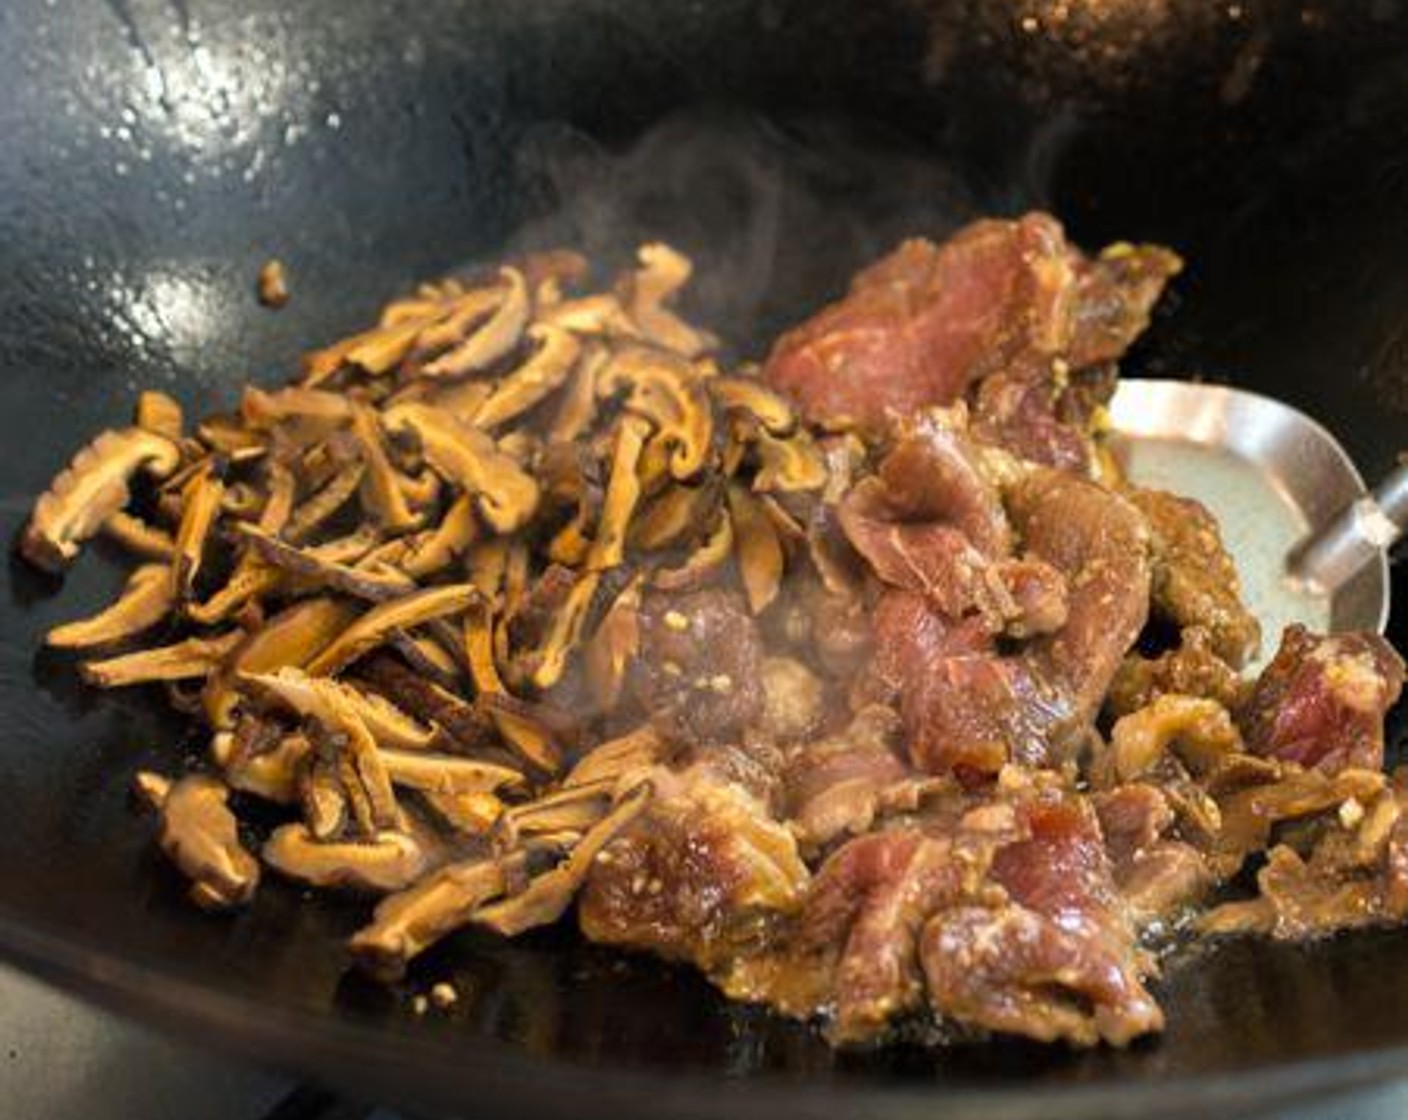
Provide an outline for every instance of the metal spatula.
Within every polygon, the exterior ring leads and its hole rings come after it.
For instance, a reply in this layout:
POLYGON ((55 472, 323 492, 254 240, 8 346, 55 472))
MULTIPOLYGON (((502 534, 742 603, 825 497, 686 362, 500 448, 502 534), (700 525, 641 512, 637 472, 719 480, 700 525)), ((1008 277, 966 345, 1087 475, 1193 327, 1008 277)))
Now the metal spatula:
POLYGON ((1292 621, 1319 630, 1384 629, 1390 613, 1389 549, 1408 525, 1408 461, 1370 492, 1347 453, 1324 427, 1291 406, 1259 394, 1219 385, 1138 379, 1122 382, 1111 405, 1113 451, 1130 478, 1138 484, 1172 490, 1199 499, 1215 514, 1241 574, 1245 600, 1264 625, 1262 662, 1275 651, 1275 634, 1292 621))

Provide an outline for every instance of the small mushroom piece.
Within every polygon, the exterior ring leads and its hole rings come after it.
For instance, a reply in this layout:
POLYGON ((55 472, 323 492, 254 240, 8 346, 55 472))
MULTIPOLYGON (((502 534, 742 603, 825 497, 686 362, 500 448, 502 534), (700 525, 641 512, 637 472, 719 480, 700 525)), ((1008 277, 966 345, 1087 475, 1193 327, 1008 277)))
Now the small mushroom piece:
POLYGON ((640 266, 624 283, 623 303, 643 335, 653 342, 690 359, 717 346, 717 339, 708 333, 694 328, 670 309, 666 304, 688 283, 693 267, 689 259, 666 244, 650 243, 640 247, 637 254, 640 266))
POLYGON ((159 561, 169 561, 174 557, 175 545, 170 534, 125 511, 117 511, 103 522, 102 533, 128 552, 145 559, 159 561))
POLYGON ((561 756, 549 733, 511 704, 493 701, 503 701, 508 695, 497 668, 493 652, 493 617, 486 603, 482 601, 472 605, 464 614, 464 641, 467 659, 473 682, 502 737, 516 753, 541 773, 554 774, 561 768, 561 756))
POLYGON ((271 459, 266 466, 266 499, 258 517, 257 526, 261 532, 276 535, 282 531, 291 516, 297 491, 297 481, 289 467, 277 459, 271 459))
POLYGON ((666 760, 671 747, 656 729, 646 724, 627 734, 599 744, 582 757, 563 780, 563 789, 606 782, 617 785, 629 774, 644 770, 666 760))
POLYGON ((549 429, 548 439, 551 444, 567 445, 576 441, 586 432, 596 413, 596 378, 608 359, 607 351, 602 346, 590 345, 576 363, 574 372, 558 404, 557 410, 549 429))
POLYGON ((200 625, 211 625, 230 618, 260 596, 274 590, 283 579, 283 573, 265 563, 252 553, 246 552, 240 558, 225 585, 203 602, 188 602, 185 606, 185 614, 192 621, 200 625))
POLYGON ((413 365, 424 365, 424 358, 437 355, 462 341, 471 330, 478 327, 503 304, 506 292, 502 285, 494 284, 451 295, 447 310, 444 302, 445 292, 440 295, 442 306, 415 338, 413 365))
POLYGON ((491 429, 519 416, 543 401, 568 379, 581 352, 581 345, 571 333, 561 328, 537 323, 528 329, 528 337, 540 347, 524 364, 507 375, 497 386, 474 415, 473 422, 482 429, 491 429))
POLYGON ((537 320, 582 335, 605 337, 640 337, 640 329, 627 313, 617 295, 610 293, 599 293, 558 302, 550 307, 540 309, 537 320))
POLYGON ((350 798, 359 829, 365 835, 399 827, 401 819, 388 774, 373 736, 357 706, 350 701, 346 690, 333 681, 311 676, 290 667, 267 674, 248 674, 243 679, 301 716, 315 720, 335 740, 345 771, 342 785, 350 798))
POLYGON ((511 353, 521 340, 529 318, 531 300, 526 282, 519 269, 505 268, 499 273, 504 289, 501 302, 488 320, 463 341, 423 367, 422 374, 432 377, 457 377, 484 369, 511 353))
POLYGON ((643 448, 650 431, 649 423, 641 417, 623 415, 618 422, 610 475, 594 540, 586 561, 587 569, 598 572, 618 566, 623 562, 629 522, 640 496, 641 488, 637 470, 643 448))
POLYGON ((477 497, 484 520, 498 533, 508 534, 519 528, 531 517, 537 506, 539 494, 538 484, 513 458, 498 449, 491 438, 482 432, 457 421, 451 416, 419 402, 407 402, 388 409, 383 419, 392 433, 410 431, 419 439, 422 453, 430 466, 448 482, 477 497))
POLYGON ((797 415, 785 398, 753 377, 722 376, 708 380, 708 392, 728 412, 736 412, 752 418, 763 430, 776 437, 784 438, 792 434, 797 427, 797 415))
POLYGON ((358 489, 366 466, 359 460, 344 465, 317 491, 295 508, 284 528, 282 535, 285 540, 296 544, 306 538, 337 513, 358 489))
POLYGON ((700 525, 711 523, 719 506, 721 489, 717 480, 711 479, 699 485, 672 484, 646 503, 632 520, 628 534, 628 542, 635 548, 650 551, 673 547, 698 530, 700 525))
POLYGON ((738 483, 730 483, 727 493, 729 510, 734 529, 737 563, 750 609, 755 614, 759 614, 775 600, 781 587, 785 558, 775 527, 760 503, 748 490, 738 483))
POLYGON ((46 636, 46 643, 55 648, 84 649, 114 644, 137 636, 166 618, 174 604, 168 568, 163 564, 148 564, 137 568, 131 575, 118 599, 100 612, 86 619, 65 624, 51 629, 46 636))
POLYGON ((381 757, 393 784, 425 792, 442 794, 459 793, 491 793, 523 785, 525 780, 521 772, 512 768, 452 755, 441 755, 412 750, 381 749, 381 757))
POLYGON ((1156 764, 1167 751, 1176 751, 1195 773, 1207 773, 1226 757, 1242 750, 1241 737, 1227 710, 1214 700, 1170 693, 1159 697, 1146 707, 1119 719, 1111 731, 1109 757, 1115 781, 1123 783, 1133 780, 1156 764))
POLYGON ((452 655, 437 641, 422 635, 416 635, 398 631, 391 635, 388 644, 399 653, 414 669, 428 680, 447 688, 456 688, 460 677, 460 666, 452 655))
POLYGON ((225 456, 233 463, 243 462, 258 458, 267 452, 266 438, 263 433, 249 429, 241 418, 225 414, 208 417, 198 424, 197 435, 200 443, 205 448, 225 456))
POLYGON ((304 824, 287 824, 275 829, 260 851, 264 863, 288 878, 322 888, 386 894, 407 888, 424 874, 429 864, 427 854, 413 837, 398 831, 383 831, 364 841, 320 841, 304 824))
POLYGON ((410 576, 420 580, 441 571, 469 549, 478 536, 479 530, 471 496, 461 493, 450 506, 439 524, 408 550, 399 565, 410 576))
POLYGON ((828 475, 824 458, 807 432, 800 430, 785 438, 778 438, 761 429, 756 435, 754 447, 760 463, 754 482, 754 489, 760 492, 779 492, 790 493, 822 490, 827 485, 828 475))
POLYGON ((480 597, 477 589, 470 583, 426 589, 378 604, 364 614, 308 664, 308 673, 315 676, 332 675, 371 650, 384 643, 394 631, 409 629, 435 619, 461 613, 480 597))
POLYGON ((105 431, 79 451, 36 503, 19 545, 22 553, 32 564, 51 572, 61 572, 77 555, 81 544, 95 534, 110 517, 128 504, 130 479, 140 469, 159 478, 169 476, 180 464, 181 452, 175 441, 134 426, 120 431, 105 431))
POLYGON ((372 923, 355 934, 348 945, 354 960, 363 971, 386 982, 399 979, 412 959, 434 943, 465 924, 479 907, 507 891, 514 867, 523 863, 521 854, 503 860, 479 859, 449 864, 434 871, 407 889, 384 898, 377 906, 372 923))
POLYGON ((171 587, 175 598, 183 602, 190 597, 197 576, 201 568, 211 532, 220 514, 225 491, 224 483, 215 472, 213 461, 209 460, 187 480, 181 491, 182 515, 175 537, 175 553, 170 570, 171 587))
POLYGON ((421 791, 421 797, 436 817, 453 831, 470 837, 481 838, 486 837, 501 817, 505 808, 504 804, 496 795, 489 793, 441 793, 421 791))
POLYGON ((657 569, 652 578, 652 583, 663 590, 688 590, 702 585, 725 565, 733 551, 735 535, 732 521, 726 509, 721 509, 709 534, 694 552, 678 567, 657 569))
POLYGON ((433 726, 437 733, 433 741, 442 742, 460 753, 480 753, 494 741, 495 734, 491 719, 477 708, 465 702, 459 695, 428 680, 392 655, 378 655, 359 664, 359 676, 380 694, 415 719, 433 726))
POLYGON ((215 637, 194 637, 166 646, 143 650, 98 661, 87 662, 80 667, 80 674, 86 682, 97 687, 114 688, 150 683, 189 680, 208 676, 243 638, 242 632, 234 631, 215 637))
POLYGON ((238 531, 266 565, 297 578, 303 587, 328 588, 371 602, 380 602, 403 597, 415 589, 415 582, 400 572, 349 566, 329 559, 317 549, 301 549, 246 525, 238 527, 238 531))
POLYGON ((578 576, 561 608, 554 617, 531 677, 533 685, 540 690, 550 689, 560 681, 571 653, 577 646, 601 580, 599 572, 591 571, 578 576))
POLYGON ((605 816, 611 806, 615 780, 599 780, 591 783, 579 783, 544 795, 524 804, 515 805, 505 810, 499 827, 510 840, 508 846, 513 847, 521 836, 536 833, 574 832, 585 833, 605 816))
POLYGON ((420 519, 410 508, 398 473, 392 465, 383 442, 375 411, 363 402, 351 402, 352 432, 359 446, 366 469, 362 478, 360 492, 363 504, 383 530, 393 534, 409 531, 420 524, 420 519))
POLYGON ((237 821, 227 805, 228 789, 222 782, 204 775, 191 775, 172 782, 147 772, 137 775, 138 791, 155 806, 159 814, 158 843, 164 853, 191 882, 190 898, 204 909, 223 909, 243 905, 251 899, 259 882, 259 865, 239 842, 237 821))
POLYGON ((173 442, 181 440, 183 435, 184 417, 182 407, 174 398, 160 391, 146 390, 139 394, 135 411, 134 422, 136 426, 173 442))
POLYGON ((649 783, 643 783, 631 791, 607 816, 589 830, 562 864, 531 881, 525 890, 502 901, 480 908, 473 917, 474 924, 491 929, 503 936, 511 937, 530 929, 549 924, 559 919, 571 903, 597 856, 619 831, 638 816, 650 801, 652 791, 649 783))
POLYGON ((340 427, 351 421, 353 401, 342 393, 291 385, 271 392, 250 385, 243 392, 240 405, 240 414, 251 430, 266 431, 279 427, 291 420, 314 421, 328 428, 340 427))
POLYGON ((640 648, 640 631, 639 616, 642 576, 636 576, 621 592, 606 611, 584 650, 584 664, 589 685, 601 710, 608 712, 614 709, 620 697, 627 669, 640 648))
POLYGON ((306 764, 299 774, 298 797, 304 820, 313 836, 318 840, 330 841, 344 835, 351 811, 349 801, 339 776, 337 743, 319 728, 314 728, 310 737, 317 745, 310 753, 306 764))
POLYGON ((422 317, 410 317, 351 336, 329 346, 304 356, 302 385, 313 388, 329 380, 346 367, 353 366, 377 377, 391 370, 409 354, 421 332, 445 314, 443 305, 436 305, 422 317))
POLYGON ((295 805, 299 799, 300 772, 312 747, 306 736, 297 732, 288 734, 279 734, 275 746, 265 751, 233 757, 224 769, 224 778, 231 788, 282 805, 295 805))
POLYGON ((669 467, 674 478, 681 481, 694 477, 704 468, 710 454, 713 429, 712 405, 701 380, 689 362, 674 353, 634 344, 616 350, 597 377, 598 398, 609 398, 624 392, 625 408, 651 421, 660 439, 670 448, 669 467))

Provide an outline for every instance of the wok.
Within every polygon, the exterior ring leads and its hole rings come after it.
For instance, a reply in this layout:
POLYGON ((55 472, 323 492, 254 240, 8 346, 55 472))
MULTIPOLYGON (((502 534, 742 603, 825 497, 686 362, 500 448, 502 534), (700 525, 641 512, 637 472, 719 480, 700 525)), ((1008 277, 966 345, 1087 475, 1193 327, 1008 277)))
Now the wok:
MULTIPOLYGON (((906 232, 941 233, 974 213, 1050 207, 1086 245, 1129 236, 1177 245, 1190 266, 1128 369, 1148 375, 1227 377, 1306 409, 1338 434, 1369 478, 1385 473, 1408 430, 1408 15, 1400 1, 1006 0, 475 2, 120 0, 75 5, 8 0, 0 19, 0 438, 3 529, 12 537, 30 500, 86 433, 124 418, 134 388, 159 385, 201 411, 228 402, 241 379, 282 377, 302 348, 351 330, 418 277, 523 246, 567 241, 611 264, 641 236, 666 237, 696 257, 699 279, 691 311, 747 352, 841 286, 856 266, 906 232), (277 315, 255 304, 252 277, 271 254, 288 263, 294 299, 277 315)), ((451 975, 463 996, 454 1015, 408 1016, 402 998, 346 976, 339 946, 361 909, 270 884, 251 911, 231 919, 194 914, 125 801, 132 770, 202 748, 152 695, 91 695, 63 660, 35 653, 43 630, 112 594, 120 574, 99 547, 59 587, 11 564, 0 597, 0 807, 0 947, 30 969, 194 1037, 409 1105, 495 1115, 1106 1117, 1254 1107, 1408 1072, 1408 932, 1355 935, 1304 948, 1236 943, 1204 950, 1161 983, 1170 1032, 1129 1052, 1077 1054, 1016 1044, 834 1056, 808 1029, 723 1003, 688 973, 595 950, 560 930, 508 944, 464 935, 431 956, 412 983, 451 975)), ((1403 645, 1408 592, 1399 570, 1391 635, 1403 645)))

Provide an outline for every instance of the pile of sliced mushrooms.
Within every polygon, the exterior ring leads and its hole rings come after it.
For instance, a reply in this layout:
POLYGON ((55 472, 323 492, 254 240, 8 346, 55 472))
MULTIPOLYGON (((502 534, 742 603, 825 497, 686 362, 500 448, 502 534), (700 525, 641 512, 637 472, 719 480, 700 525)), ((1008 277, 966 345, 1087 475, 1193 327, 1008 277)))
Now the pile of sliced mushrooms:
POLYGON ((61 573, 91 538, 109 537, 137 563, 117 601, 93 616, 52 629, 47 643, 79 654, 83 679, 100 688, 158 685, 209 728, 208 762, 197 773, 137 775, 136 790, 157 815, 159 845, 190 882, 191 899, 209 909, 247 904, 266 870, 315 887, 352 889, 382 896, 370 923, 351 940, 353 958, 374 976, 394 980, 426 946, 467 924, 513 934, 561 917, 597 853, 646 803, 666 746, 646 722, 622 726, 622 682, 638 644, 637 606, 649 585, 684 590, 722 579, 737 582, 755 613, 775 600, 786 564, 805 555, 827 576, 795 506, 828 490, 834 455, 748 367, 725 372, 711 355, 716 341, 671 310, 692 266, 667 245, 642 246, 637 265, 606 290, 581 295, 587 264, 573 253, 542 253, 474 282, 448 278, 388 305, 374 328, 306 356, 301 377, 283 389, 247 388, 237 410, 190 426, 176 401, 158 392, 141 393, 131 427, 104 432, 78 452, 37 503, 20 544, 25 558, 61 573), (288 819, 254 845, 235 812, 252 797, 283 807, 288 819))

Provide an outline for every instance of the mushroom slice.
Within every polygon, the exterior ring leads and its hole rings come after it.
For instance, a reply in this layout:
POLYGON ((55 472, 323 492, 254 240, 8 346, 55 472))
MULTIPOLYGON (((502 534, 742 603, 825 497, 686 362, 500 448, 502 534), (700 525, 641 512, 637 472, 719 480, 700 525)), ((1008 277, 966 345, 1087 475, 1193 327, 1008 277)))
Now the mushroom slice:
POLYGON ((118 511, 107 518, 102 525, 102 533, 126 550, 145 559, 170 562, 175 552, 174 540, 166 531, 151 525, 139 518, 123 511, 118 511))
POLYGON ((85 682, 101 688, 125 687, 139 684, 185 680, 207 677, 244 637, 241 631, 234 631, 215 637, 193 637, 167 646, 153 648, 83 664, 79 671, 85 682))
POLYGON ((371 407, 355 400, 351 405, 352 432, 360 449, 366 468, 361 481, 360 492, 363 504, 384 530, 394 534, 408 531, 420 525, 420 519, 410 508, 398 473, 392 465, 383 442, 375 412, 371 407))
POLYGON ((422 329, 415 341, 415 349, 418 355, 437 354, 462 341, 470 330, 476 327, 503 305, 507 292, 503 285, 496 284, 477 288, 455 297, 450 310, 422 329))
POLYGON ((416 588, 415 582, 400 572, 353 567, 326 558, 315 549, 300 549, 261 532, 252 526, 238 526, 237 530, 263 562, 274 569, 288 573, 312 587, 325 587, 373 602, 382 602, 404 596, 416 588))
POLYGON ((239 842, 237 821, 227 804, 228 788, 211 776, 191 775, 173 782, 145 771, 134 779, 138 791, 159 814, 158 843, 165 854, 191 882, 190 898, 205 909, 222 909, 243 905, 251 899, 259 882, 259 865, 239 842))
POLYGON ((703 384, 691 363, 675 354, 643 345, 628 345, 616 350, 597 377, 598 398, 608 398, 624 392, 626 409, 651 421, 658 436, 670 450, 669 468, 676 480, 686 480, 698 474, 709 459, 713 429, 712 405, 703 384))
POLYGON ((493 382, 477 379, 449 382, 413 381, 389 400, 387 407, 391 408, 409 401, 421 401, 466 423, 472 422, 475 415, 494 390, 493 382))
POLYGON ((465 611, 464 628, 465 649, 472 679, 502 737, 516 753, 541 773, 554 774, 561 768, 561 756, 547 731, 512 704, 499 674, 493 654, 493 618, 487 604, 480 600, 465 611))
POLYGON ((432 725, 437 729, 436 739, 463 753, 479 752, 491 745, 494 739, 494 730, 490 718, 456 694, 426 679, 392 656, 380 655, 363 661, 359 668, 359 675, 383 696, 416 719, 432 725))
POLYGON ((315 720, 335 741, 344 770, 343 785, 350 798, 359 829, 365 835, 399 827, 400 816, 389 777, 374 738, 363 717, 363 712, 349 697, 349 691, 336 682, 308 675, 296 669, 284 668, 268 674, 246 674, 243 679, 301 716, 315 720))
POLYGON ((296 543, 303 540, 338 512, 352 495, 358 490, 366 466, 360 460, 344 465, 319 489, 294 510, 283 530, 284 539, 296 543))
POLYGON ((652 578, 652 584, 664 590, 685 590, 701 586, 726 563, 732 553, 734 544, 734 530, 728 511, 720 509, 715 524, 699 547, 678 567, 657 569, 652 578))
POLYGON ((214 461, 208 461, 185 482, 181 492, 181 518, 175 537, 175 554, 170 570, 172 594, 179 602, 189 598, 201 567, 211 531, 220 514, 226 486, 216 473, 214 461))
POLYGON ((184 414, 181 406, 174 398, 160 391, 146 390, 139 394, 135 410, 134 422, 137 427, 172 441, 182 440, 184 424, 184 414))
POLYGON ((533 685, 540 690, 550 689, 560 681, 571 653, 578 643, 601 580, 600 573, 593 571, 579 576, 553 620, 531 678, 533 685))
POLYGON ((421 797, 434 814, 452 830, 465 835, 478 838, 487 836, 501 817, 505 807, 503 802, 493 793, 439 793, 421 790, 421 797))
POLYGON ((418 402, 405 402, 387 410, 383 419, 392 432, 411 431, 418 437, 423 455, 430 466, 448 482, 476 496, 484 519, 497 532, 507 534, 521 527, 535 511, 539 495, 538 483, 511 457, 499 450, 489 436, 434 408, 418 402))
POLYGON ((509 354, 520 342, 530 314, 530 296, 523 274, 518 269, 505 268, 499 273, 504 287, 502 300, 487 321, 466 339, 423 367, 420 373, 432 377, 456 377, 484 369, 509 354))
POLYGON ((601 782, 618 783, 629 773, 646 769, 665 760, 670 750, 669 744, 653 727, 645 725, 623 736, 601 743, 581 758, 564 779, 563 788, 594 785, 601 782))
POLYGON ((330 841, 344 834, 350 813, 349 800, 338 774, 338 744, 319 728, 310 728, 310 740, 316 741, 316 749, 311 749, 308 760, 299 776, 298 795, 304 820, 313 836, 319 840, 330 841))
POLYGON ((571 903, 597 856, 619 831, 638 816, 650 800, 652 787, 646 782, 636 787, 603 819, 589 830, 562 864, 531 881, 525 890, 500 902, 483 907, 473 917, 474 923, 509 937, 558 920, 571 903))
MULTIPOLYGON (((328 700, 337 704, 341 710, 360 719, 380 748, 417 752, 428 752, 436 739, 435 730, 423 725, 381 695, 365 692, 345 682, 327 679, 319 684, 324 691, 328 700)), ((283 671, 287 680, 295 680, 304 675, 296 667, 286 666, 283 671)))
POLYGON ((440 755, 417 751, 382 749, 381 757, 393 784, 426 792, 442 794, 459 793, 492 793, 506 788, 511 789, 525 783, 525 777, 520 771, 507 767, 453 755, 440 755))
POLYGON ((242 462, 259 457, 268 451, 264 433, 249 429, 241 418, 225 414, 208 417, 200 422, 197 429, 198 441, 206 448, 225 456, 232 462, 242 462))
POLYGON ((113 644, 137 636, 164 619, 174 604, 168 567, 163 564, 148 564, 138 568, 132 573, 117 600, 98 613, 86 619, 61 625, 50 630, 46 636, 46 643, 55 648, 84 649, 113 644))
POLYGON ((1173 751, 1197 774, 1208 773, 1227 757, 1242 751, 1241 737, 1227 710, 1214 700, 1171 693, 1159 697, 1151 704, 1118 720, 1112 729, 1109 750, 1110 776, 1117 784, 1132 781, 1155 765, 1166 752, 1173 751))
POLYGON ((612 711, 619 700, 627 668, 639 650, 640 640, 639 613, 642 577, 637 574, 608 607, 584 651, 584 663, 587 679, 598 704, 603 711, 612 711))
POLYGON ((264 863, 286 877, 318 887, 376 893, 391 893, 408 887, 424 874, 429 864, 427 853, 414 838, 402 832, 391 830, 382 831, 365 841, 320 841, 305 824, 287 824, 275 829, 260 851, 264 863))
POLYGON ((405 890, 387 897, 378 904, 372 922, 353 936, 348 947, 360 969, 379 979, 389 981, 399 979, 413 958, 448 934, 463 926, 480 906, 504 893, 525 863, 525 857, 517 853, 504 859, 477 859, 445 865, 405 890))
POLYGON ((640 329, 627 313, 617 295, 609 293, 600 293, 562 301, 539 311, 538 321, 584 335, 611 337, 640 337, 640 329))
POLYGON ((635 548, 652 551, 674 546, 712 520, 718 507, 721 491, 717 479, 710 479, 698 485, 672 484, 646 503, 632 521, 628 534, 628 541, 635 548))
POLYGON ((722 376, 708 380, 708 391, 726 411, 741 413, 751 418, 762 429, 775 437, 784 438, 792 434, 797 428, 797 415, 785 398, 755 378, 722 376))
POLYGON ((516 846, 519 837, 530 834, 565 832, 585 833, 605 817, 611 806, 615 781, 607 779, 578 784, 539 797, 528 803, 513 806, 505 810, 499 825, 509 848, 516 846))
POLYGON ((480 589, 486 600, 499 598, 504 585, 509 557, 509 542, 501 538, 490 538, 478 541, 470 548, 466 564, 470 582, 480 589))
POLYGON ((649 243, 640 247, 637 254, 640 266, 625 282, 624 302, 628 312, 643 334, 653 342, 689 359, 718 345, 718 340, 712 335, 691 326, 666 306, 676 293, 688 283, 693 267, 689 259, 665 243, 649 243))
POLYGON ((459 584, 422 590, 373 606, 309 663, 308 672, 315 676, 332 675, 385 641, 393 631, 409 629, 434 619, 460 613, 481 596, 473 584, 459 584))
POLYGON ((356 606, 341 600, 317 597, 296 603, 275 616, 236 646, 208 682, 202 700, 208 722, 215 728, 225 727, 235 702, 234 685, 242 675, 267 674, 282 668, 300 668, 334 640, 356 616, 356 606))
POLYGON ((240 414, 250 428, 256 430, 268 430, 284 425, 289 421, 313 421, 328 428, 338 427, 348 423, 352 414, 352 401, 342 393, 291 385, 271 392, 249 385, 241 396, 240 414))
POLYGON ((594 541, 585 563, 589 570, 598 571, 619 566, 623 561, 628 526, 641 492, 637 469, 650 429, 649 423, 640 416, 623 415, 618 422, 610 476, 594 541))
POLYGON ((750 609, 755 614, 759 614, 775 600, 780 589, 785 560, 776 528, 759 501, 742 484, 730 483, 727 493, 729 511, 734 530, 737 563, 750 609))
POLYGON ((281 805, 293 805, 298 802, 300 774, 311 748, 308 738, 302 732, 286 733, 278 732, 274 747, 257 753, 237 754, 231 758, 224 771, 225 780, 232 788, 281 805))
POLYGON ((754 482, 754 489, 761 492, 798 492, 822 490, 829 480, 825 460, 808 432, 800 430, 785 438, 775 437, 763 429, 756 433, 754 446, 760 463, 754 482))
POLYGON ((36 503, 19 545, 22 553, 32 564, 51 572, 60 573, 77 555, 81 544, 95 534, 108 518, 128 504, 130 479, 140 468, 157 477, 167 477, 179 467, 181 455, 178 445, 165 437, 135 427, 122 430, 105 431, 79 451, 36 503))
POLYGON ((400 567, 410 576, 420 579, 440 571, 465 552, 475 541, 479 532, 478 523, 474 513, 472 497, 461 493, 450 506, 439 524, 410 548, 400 562, 400 567))
POLYGON ((425 636, 396 632, 390 636, 389 643, 415 670, 430 680, 448 688, 456 687, 461 675, 459 663, 436 641, 425 636))
POLYGON ((291 517, 297 490, 297 482, 293 473, 286 464, 276 459, 271 459, 266 466, 267 499, 261 509, 257 523, 259 530, 267 534, 276 535, 282 531, 291 517))
POLYGON ((185 607, 185 616, 200 625, 211 625, 231 617, 252 600, 276 588, 283 579, 281 572, 265 563, 252 553, 246 552, 240 559, 225 585, 204 602, 188 602, 185 607))
POLYGON ((567 445, 579 439, 588 428, 596 412, 596 389, 598 374, 608 361, 608 353, 603 347, 594 345, 589 347, 577 363, 569 384, 559 403, 557 411, 549 430, 549 443, 567 445))
POLYGON ((529 339, 538 344, 539 348, 524 364, 510 373, 500 382, 474 415, 473 422, 481 428, 490 429, 519 416, 544 400, 567 380, 581 352, 581 345, 571 333, 561 328, 543 324, 536 324, 527 331, 529 339))

